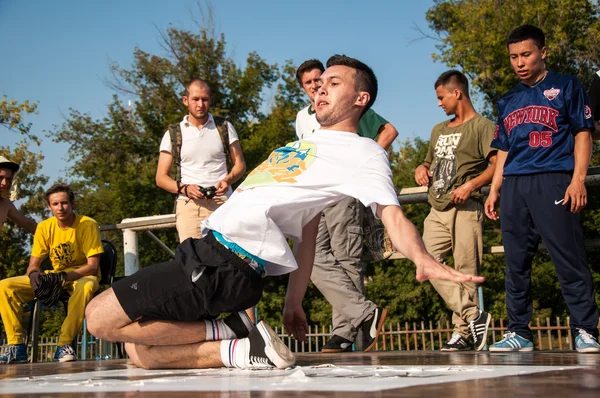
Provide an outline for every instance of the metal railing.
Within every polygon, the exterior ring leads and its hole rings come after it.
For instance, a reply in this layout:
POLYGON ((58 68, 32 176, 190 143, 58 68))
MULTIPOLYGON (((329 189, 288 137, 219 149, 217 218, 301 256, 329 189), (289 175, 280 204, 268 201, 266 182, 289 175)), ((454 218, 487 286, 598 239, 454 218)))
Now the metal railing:
MULTIPOLYGON (((117 343, 105 342, 90 335, 86 340, 86 334, 82 333, 77 336, 76 341, 78 346, 74 347, 77 354, 78 359, 84 360, 89 359, 93 359, 100 360, 116 358, 118 357, 117 343)), ((38 344, 37 362, 44 362, 53 361, 54 356, 58 345, 58 336, 40 337, 38 344)), ((31 344, 27 347, 29 359, 33 354, 33 348, 31 344)), ((1 348, 7 346, 7 341, 3 339, 1 348)))
MULTIPOLYGON (((124 275, 127 276, 132 274, 139 270, 138 243, 138 239, 137 232, 144 232, 165 251, 174 257, 173 251, 169 248, 158 238, 151 231, 156 229, 171 228, 175 227, 176 223, 175 214, 123 219, 120 224, 106 225, 100 227, 101 231, 116 230, 123 230, 124 258, 124 275)), ((413 187, 402 189, 398 195, 398 199, 401 205, 410 204, 427 203, 427 187, 413 187)), ((587 186, 596 186, 600 185, 600 166, 589 168, 586 183, 587 186)), ((484 247, 484 254, 491 254, 504 253, 504 246, 484 247)), ((600 246, 600 239, 586 241, 586 246, 591 247, 596 247, 600 246)), ((405 257, 398 253, 394 253, 390 259, 400 259, 405 257)), ((486 196, 489 191, 489 187, 484 187, 482 190, 486 196)), ((541 244, 540 248, 545 248, 541 244)))
MULTIPOLYGON (((449 321, 430 321, 408 322, 384 325, 374 348, 375 351, 409 351, 438 350, 450 339, 454 329, 449 321)), ((573 350, 573 338, 569 323, 569 317, 563 319, 556 317, 553 324, 550 318, 542 319, 538 317, 529 325, 535 337, 535 346, 537 350, 573 350)), ((275 332, 293 352, 319 352, 330 338, 332 326, 315 326, 310 326, 310 331, 307 335, 307 340, 303 342, 294 339, 287 334, 282 327, 274 327, 275 332)), ((491 335, 491 344, 501 340, 503 335, 508 329, 503 319, 497 320, 492 319, 489 329, 491 335)), ((488 335, 488 344, 490 339, 488 335)))
MULTIPOLYGON (((373 350, 378 351, 416 351, 439 350, 444 343, 450 339, 453 329, 450 321, 430 321, 389 323, 384 326, 373 350)), ((573 350, 572 332, 569 326, 569 318, 563 319, 556 317, 553 322, 548 318, 542 319, 538 317, 529 325, 535 337, 535 349, 540 350, 573 350)), ((322 347, 330 340, 332 325, 326 326, 313 325, 309 327, 310 331, 307 335, 307 341, 301 342, 290 337, 282 327, 274 327, 275 332, 292 351, 298 353, 320 352, 322 347)), ((77 351, 79 359, 112 359, 118 357, 117 343, 104 342, 91 336, 85 342, 81 333, 77 338, 77 351)), ((52 361, 57 347, 58 337, 41 337, 39 345, 38 362, 52 361)), ((496 343, 508 329, 503 319, 497 320, 492 319, 490 327, 491 341, 488 335, 488 342, 496 343)), ((28 355, 32 354, 31 347, 28 347, 28 355)))

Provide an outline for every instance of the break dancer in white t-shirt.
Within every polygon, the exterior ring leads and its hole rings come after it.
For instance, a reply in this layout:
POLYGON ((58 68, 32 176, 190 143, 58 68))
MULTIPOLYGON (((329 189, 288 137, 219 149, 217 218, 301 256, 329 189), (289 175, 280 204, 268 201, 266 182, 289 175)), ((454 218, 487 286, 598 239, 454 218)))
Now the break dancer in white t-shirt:
POLYGON ((307 321, 301 305, 310 278, 315 252, 315 243, 321 211, 349 195, 356 198, 383 220, 395 248, 416 264, 416 278, 420 281, 437 278, 459 282, 482 282, 484 278, 465 275, 434 260, 425 250, 417 229, 403 214, 394 191, 387 154, 375 141, 356 135, 360 116, 374 103, 377 93, 377 81, 371 69, 354 58, 336 56, 336 63, 325 70, 315 101, 317 117, 322 128, 310 138, 275 150, 268 159, 253 171, 227 202, 202 223, 207 235, 201 239, 188 239, 178 247, 176 260, 146 267, 135 274, 119 281, 89 303, 86 313, 89 331, 102 340, 124 341, 127 352, 134 363, 141 368, 203 368, 224 366, 244 368, 287 367, 295 363, 294 355, 263 320, 255 328, 236 313, 257 303, 262 296, 262 276, 291 273, 283 313, 283 322, 288 332, 299 340, 304 340, 308 331, 307 321), (216 320, 222 312, 233 312, 228 318, 216 320), (294 241, 292 252, 286 239, 294 241))

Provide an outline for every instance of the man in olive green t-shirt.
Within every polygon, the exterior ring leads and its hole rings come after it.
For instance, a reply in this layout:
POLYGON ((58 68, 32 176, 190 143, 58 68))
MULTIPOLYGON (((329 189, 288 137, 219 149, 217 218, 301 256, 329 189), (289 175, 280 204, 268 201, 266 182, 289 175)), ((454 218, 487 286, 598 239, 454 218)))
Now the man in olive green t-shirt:
MULTIPOLYGON (((356 198, 349 197, 323 210, 316 242, 315 257, 311 280, 332 306, 332 337, 322 348, 322 352, 331 353, 351 351, 353 343, 357 343, 355 348, 366 351, 373 347, 385 319, 387 311, 364 297, 364 264, 362 260, 363 242, 362 228, 364 213, 364 207, 356 198), (357 340, 359 330, 363 331, 361 339, 357 340)), ((313 109, 314 97, 320 85, 320 76, 325 69, 320 61, 313 59, 300 64, 296 74, 297 81, 312 103, 298 112, 296 120, 296 130, 298 139, 309 139, 320 127, 313 109)), ((376 140, 378 144, 387 150, 392 144, 398 133, 393 125, 369 108, 359 120, 358 135, 376 140)))
MULTIPOLYGON (((449 115, 454 115, 454 118, 438 124, 432 130, 429 150, 424 163, 415 169, 415 181, 422 186, 429 186, 428 200, 432 208, 424 223, 423 238, 427 251, 441 263, 451 249, 456 269, 466 273, 479 274, 483 252, 483 196, 479 189, 490 183, 495 170, 496 152, 490 145, 495 132, 495 124, 476 113, 469 96, 467 78, 460 72, 451 70, 440 75, 435 84, 438 105, 449 115)), ((442 347, 441 351, 481 350, 485 346, 488 326, 491 319, 490 314, 479 310, 476 287, 473 283, 458 284, 440 281, 431 282, 453 313, 454 332, 451 339, 442 347), (474 338, 472 344, 468 337, 474 338)))

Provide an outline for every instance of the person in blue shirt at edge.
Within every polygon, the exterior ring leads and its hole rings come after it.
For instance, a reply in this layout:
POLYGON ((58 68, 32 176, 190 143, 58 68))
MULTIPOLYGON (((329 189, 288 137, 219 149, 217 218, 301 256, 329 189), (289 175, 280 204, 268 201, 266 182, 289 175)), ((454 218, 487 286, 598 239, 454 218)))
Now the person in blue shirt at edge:
POLYGON ((499 100, 497 105, 498 121, 492 147, 498 149, 497 164, 485 210, 487 216, 493 220, 500 218, 506 260, 506 307, 509 319, 508 330, 503 339, 490 347, 490 351, 533 351, 533 335, 528 325, 532 316, 531 271, 532 261, 541 238, 547 248, 559 279, 563 295, 570 312, 570 323, 577 352, 600 352, 600 346, 597 341, 599 316, 593 288, 592 279, 585 252, 583 231, 579 213, 587 204, 585 181, 592 150, 591 133, 595 128, 586 93, 576 77, 558 74, 546 69, 547 50, 544 33, 538 28, 530 25, 523 25, 516 28, 509 34, 507 43, 511 64, 521 82, 499 100), (495 209, 500 196, 500 217, 495 209))

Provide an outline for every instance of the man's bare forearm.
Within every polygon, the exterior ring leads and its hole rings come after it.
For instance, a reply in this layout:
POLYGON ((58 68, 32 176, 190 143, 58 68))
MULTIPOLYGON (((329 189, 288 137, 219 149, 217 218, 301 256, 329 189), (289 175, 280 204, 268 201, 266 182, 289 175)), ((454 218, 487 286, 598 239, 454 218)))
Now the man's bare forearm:
POLYGON ((574 170, 572 179, 581 183, 585 183, 592 152, 592 142, 591 135, 589 130, 581 130, 575 135, 574 156, 574 170))

